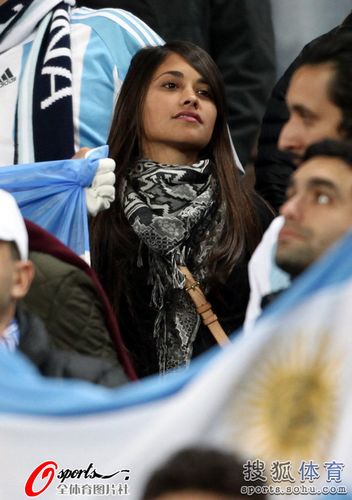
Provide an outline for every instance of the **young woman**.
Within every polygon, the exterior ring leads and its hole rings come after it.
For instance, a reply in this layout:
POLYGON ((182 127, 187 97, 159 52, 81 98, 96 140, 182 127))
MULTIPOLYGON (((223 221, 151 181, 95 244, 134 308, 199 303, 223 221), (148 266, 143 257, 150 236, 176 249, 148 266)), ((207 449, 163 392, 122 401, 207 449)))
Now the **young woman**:
POLYGON ((217 66, 205 51, 188 42, 172 42, 162 46, 143 49, 134 57, 121 89, 109 137, 110 155, 117 161, 116 200, 111 209, 97 216, 92 225, 92 250, 93 264, 109 296, 121 327, 123 337, 135 360, 136 369, 140 376, 166 371, 189 362, 192 357, 210 347, 214 342, 207 328, 203 326, 192 302, 184 288, 184 279, 178 265, 187 265, 195 278, 199 281, 223 328, 229 333, 242 324, 248 299, 247 261, 272 217, 271 213, 260 199, 245 192, 234 159, 227 127, 223 84, 217 66))

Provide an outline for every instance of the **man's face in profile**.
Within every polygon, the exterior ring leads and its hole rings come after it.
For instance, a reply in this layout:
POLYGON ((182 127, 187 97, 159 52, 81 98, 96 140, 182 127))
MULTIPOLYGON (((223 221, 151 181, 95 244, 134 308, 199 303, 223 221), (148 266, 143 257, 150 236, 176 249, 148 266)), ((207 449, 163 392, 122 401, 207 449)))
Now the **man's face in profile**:
POLYGON ((340 125, 342 121, 342 111, 329 98, 329 87, 335 71, 331 64, 323 64, 301 66, 292 76, 286 96, 286 101, 290 115, 288 120, 281 131, 278 143, 279 150, 291 153, 294 163, 299 164, 308 146, 325 139, 331 139, 340 140, 344 138, 340 130, 340 125))
POLYGON ((13 257, 10 243, 4 241, 0 241, 0 321, 5 314, 8 310, 10 306, 12 297, 12 290, 15 278, 16 270, 16 262, 13 257))

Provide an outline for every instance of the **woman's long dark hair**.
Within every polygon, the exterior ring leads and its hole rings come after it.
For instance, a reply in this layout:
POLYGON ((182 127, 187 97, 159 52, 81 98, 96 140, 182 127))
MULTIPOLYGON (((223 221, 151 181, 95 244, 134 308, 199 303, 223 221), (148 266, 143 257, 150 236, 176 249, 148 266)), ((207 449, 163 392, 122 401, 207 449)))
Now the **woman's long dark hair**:
POLYGON ((121 201, 122 186, 128 170, 134 167, 135 161, 141 154, 140 144, 143 128, 142 120, 144 100, 154 73, 170 54, 176 53, 188 62, 209 84, 217 111, 217 117, 211 140, 204 151, 200 151, 200 157, 212 159, 215 167, 213 174, 218 183, 219 203, 223 203, 225 207, 223 232, 208 261, 210 282, 224 281, 239 260, 248 252, 253 251, 261 236, 261 230, 252 199, 242 186, 239 171, 235 163, 227 125, 225 96, 222 78, 215 63, 205 51, 192 43, 175 41, 162 46, 150 47, 141 50, 133 57, 129 70, 123 83, 115 111, 108 141, 110 148, 110 156, 116 160, 116 200, 109 210, 101 213, 91 223, 92 247, 92 262, 107 292, 116 313, 118 313, 121 293, 128 299, 130 286, 129 279, 130 270, 136 265, 139 241, 126 220, 121 201))

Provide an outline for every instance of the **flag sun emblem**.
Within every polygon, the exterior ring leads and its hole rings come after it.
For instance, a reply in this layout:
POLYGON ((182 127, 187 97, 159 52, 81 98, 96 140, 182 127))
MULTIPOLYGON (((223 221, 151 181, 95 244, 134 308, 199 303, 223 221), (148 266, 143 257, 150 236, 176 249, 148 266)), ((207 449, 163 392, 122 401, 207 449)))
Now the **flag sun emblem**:
POLYGON ((305 457, 320 461, 325 458, 329 448, 330 439, 334 434, 338 412, 339 375, 342 354, 338 356, 328 332, 314 336, 316 340, 311 339, 307 341, 308 331, 296 332, 292 335, 275 337, 281 339, 274 344, 267 345, 253 371, 236 392, 226 417, 231 439, 237 449, 245 456, 255 456, 267 460, 284 459, 296 464, 305 457))

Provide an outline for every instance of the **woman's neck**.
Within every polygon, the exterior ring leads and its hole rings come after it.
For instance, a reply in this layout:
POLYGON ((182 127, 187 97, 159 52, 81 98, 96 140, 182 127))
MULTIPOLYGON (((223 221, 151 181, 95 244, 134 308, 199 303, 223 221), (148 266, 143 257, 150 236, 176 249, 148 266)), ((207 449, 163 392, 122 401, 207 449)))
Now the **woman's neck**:
POLYGON ((149 159, 159 163, 171 165, 191 165, 197 162, 199 158, 198 152, 192 151, 179 151, 172 148, 165 147, 161 148, 157 148, 150 146, 152 147, 143 147, 143 158, 149 159))

